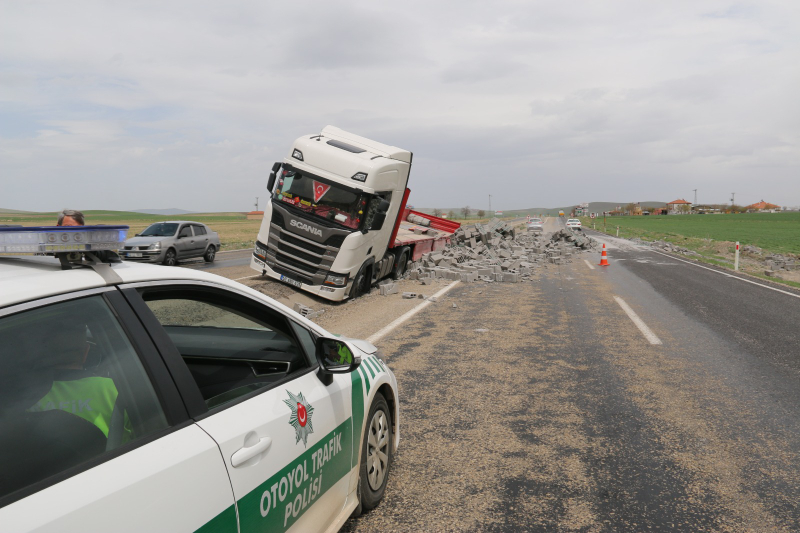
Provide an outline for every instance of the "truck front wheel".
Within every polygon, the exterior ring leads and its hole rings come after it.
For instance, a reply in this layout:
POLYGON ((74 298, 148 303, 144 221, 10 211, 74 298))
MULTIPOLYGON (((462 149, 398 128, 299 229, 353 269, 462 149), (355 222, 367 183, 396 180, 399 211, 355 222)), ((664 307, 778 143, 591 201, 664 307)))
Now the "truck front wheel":
POLYGON ((364 264, 354 279, 350 294, 350 298, 356 298, 364 294, 368 294, 371 281, 371 276, 370 267, 364 264))

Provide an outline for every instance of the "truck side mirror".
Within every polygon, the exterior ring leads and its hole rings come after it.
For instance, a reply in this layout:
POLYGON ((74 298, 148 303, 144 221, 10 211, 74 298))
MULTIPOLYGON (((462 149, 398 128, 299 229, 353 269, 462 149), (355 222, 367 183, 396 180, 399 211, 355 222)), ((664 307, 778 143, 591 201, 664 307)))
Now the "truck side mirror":
POLYGON ((386 200, 382 200, 379 204, 376 211, 369 229, 372 230, 380 230, 384 224, 389 206, 390 206, 390 202, 386 200))
POLYGON ((316 344, 316 356, 320 366, 318 373, 319 379, 326 385, 332 383, 334 374, 343 374, 352 372, 357 369, 361 362, 360 357, 356 356, 347 344, 341 340, 330 338, 322 337, 317 339, 316 344))
POLYGON ((269 175, 267 187, 268 191, 271 193, 273 189, 275 182, 276 178, 276 174, 281 165, 280 161, 273 164, 272 169, 269 175))

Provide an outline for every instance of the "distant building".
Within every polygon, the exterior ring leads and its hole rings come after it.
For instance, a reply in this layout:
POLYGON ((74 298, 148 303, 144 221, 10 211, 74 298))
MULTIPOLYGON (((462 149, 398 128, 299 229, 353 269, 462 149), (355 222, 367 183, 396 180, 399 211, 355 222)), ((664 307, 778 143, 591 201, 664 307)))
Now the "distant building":
POLYGON ((780 206, 774 204, 768 203, 762 200, 760 202, 746 206, 745 209, 748 212, 776 212, 781 210, 780 206))
POLYGON ((720 213, 720 209, 713 206, 709 205, 698 204, 698 205, 693 206, 692 210, 696 213, 702 214, 720 213))
POLYGON ((262 211, 252 211, 247 213, 246 218, 249 220, 259 220, 263 218, 264 212, 262 211))
POLYGON ((684 199, 678 199, 671 202, 667 203, 668 212, 671 214, 678 214, 689 213, 692 204, 684 199))

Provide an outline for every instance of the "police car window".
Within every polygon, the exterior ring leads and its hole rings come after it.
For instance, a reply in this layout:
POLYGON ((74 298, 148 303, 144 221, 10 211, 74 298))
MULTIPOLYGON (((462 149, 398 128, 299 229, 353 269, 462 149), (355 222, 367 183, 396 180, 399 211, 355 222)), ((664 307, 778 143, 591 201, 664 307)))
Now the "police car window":
POLYGON ((174 344, 191 373, 208 407, 215 408, 255 391, 264 389, 294 373, 307 369, 310 365, 287 320, 277 312, 250 300, 222 291, 208 291, 200 289, 172 289, 157 288, 139 290, 143 298, 174 344))
POLYGON ((305 350, 306 354, 310 361, 315 361, 316 357, 316 348, 315 337, 311 331, 291 320, 291 325, 300 343, 305 350))
POLYGON ((0 443, 0 498, 168 426, 158 399, 134 349, 102 297, 95 296, 56 304, 0 318, 0 443))

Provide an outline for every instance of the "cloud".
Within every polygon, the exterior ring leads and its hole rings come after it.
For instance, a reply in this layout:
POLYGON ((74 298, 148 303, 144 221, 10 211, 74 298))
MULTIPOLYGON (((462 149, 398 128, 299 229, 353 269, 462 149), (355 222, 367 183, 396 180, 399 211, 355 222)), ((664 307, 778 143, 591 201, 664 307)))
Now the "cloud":
POLYGON ((240 2, 11 3, 0 20, 0 155, 4 208, 57 209, 66 204, 90 208, 173 207, 179 197, 187 209, 216 210, 246 209, 263 190, 270 164, 286 154, 294 138, 332 124, 415 152, 411 184, 418 206, 442 202, 481 205, 492 189, 494 206, 503 208, 567 204, 596 199, 671 199, 695 188, 708 189, 707 201, 723 200, 733 185, 745 201, 774 198, 800 205, 800 108, 798 104, 800 48, 793 22, 800 16, 800 4, 786 0, 738 4, 717 0, 647 4, 630 0, 562 4, 509 1, 442 3, 416 1, 390 5, 360 1, 318 3, 240 2))

